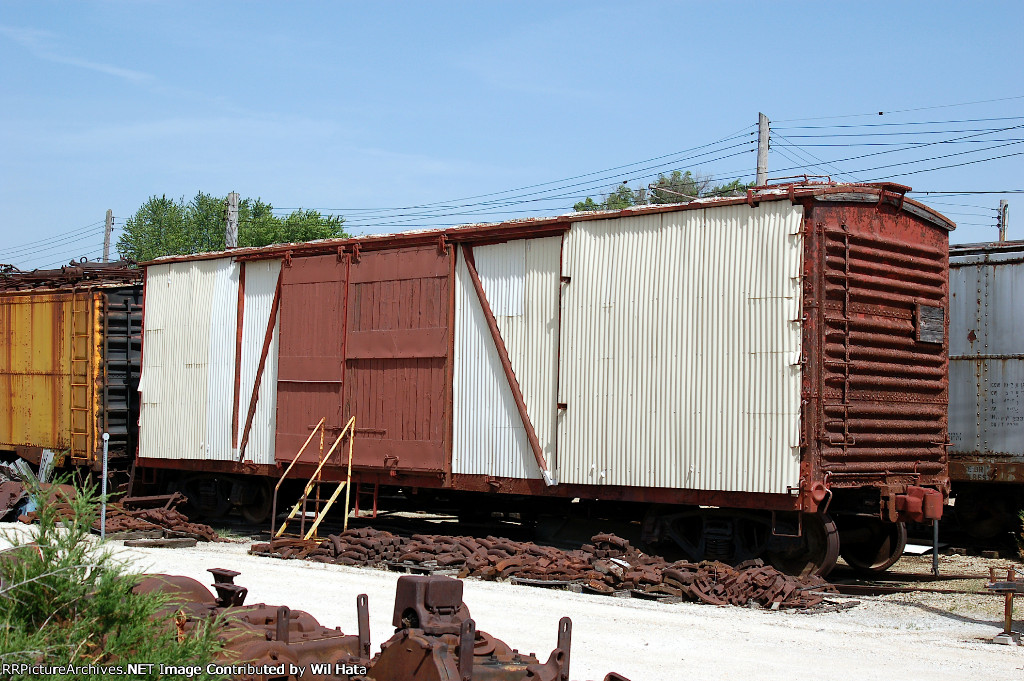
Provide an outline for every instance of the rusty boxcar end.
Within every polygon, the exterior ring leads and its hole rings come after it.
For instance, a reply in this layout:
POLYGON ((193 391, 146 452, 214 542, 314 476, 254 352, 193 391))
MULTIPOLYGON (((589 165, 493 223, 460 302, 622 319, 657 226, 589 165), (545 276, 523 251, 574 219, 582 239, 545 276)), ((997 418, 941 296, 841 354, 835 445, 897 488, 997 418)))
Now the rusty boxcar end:
MULTIPOLYGON (((947 496, 948 234, 954 223, 907 197, 905 185, 792 184, 752 189, 746 196, 527 220, 163 258, 146 265, 145 328, 138 466, 196 482, 192 493, 222 507, 231 496, 256 517, 265 514, 258 476, 277 476, 322 417, 331 429, 356 416, 354 481, 412 489, 487 493, 490 500, 520 498, 526 507, 578 499, 643 503, 645 540, 676 543, 695 559, 739 560, 761 554, 788 572, 828 572, 840 552, 854 566, 880 571, 899 558, 905 538, 902 521, 937 519, 947 496)), ((327 478, 344 478, 343 465, 327 466, 327 478)), ((315 458, 295 466, 300 475, 316 466, 315 458)))

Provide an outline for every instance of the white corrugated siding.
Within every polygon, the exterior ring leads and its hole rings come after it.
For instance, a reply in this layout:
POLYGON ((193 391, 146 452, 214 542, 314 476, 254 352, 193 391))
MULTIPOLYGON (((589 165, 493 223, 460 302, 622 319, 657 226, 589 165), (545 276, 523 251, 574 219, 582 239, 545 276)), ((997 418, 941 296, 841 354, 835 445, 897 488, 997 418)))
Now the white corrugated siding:
POLYGON ((218 260, 219 265, 214 278, 208 325, 209 346, 207 368, 205 443, 205 459, 223 459, 231 453, 232 443, 231 425, 233 409, 233 385, 235 366, 239 266, 227 260, 218 260))
MULTIPOLYGON (((241 440, 277 283, 281 267, 281 260, 246 262, 244 315, 242 338, 242 359, 240 365, 240 386, 238 432, 238 443, 241 440)), ((275 464, 276 411, 279 321, 275 319, 275 326, 261 382, 254 418, 244 459, 260 464, 275 464)))
MULTIPOLYGON (((493 311, 533 425, 549 465, 553 462, 555 439, 559 265, 561 237, 515 241, 474 248, 474 256, 486 296, 493 311)), ((453 472, 457 474, 478 474, 520 478, 541 477, 464 260, 460 257, 457 265, 454 400, 453 472)))
MULTIPOLYGON (((148 458, 212 460, 236 460, 237 452, 232 449, 232 434, 239 266, 229 258, 152 265, 147 269, 140 421, 140 456, 148 458)), ((239 430, 244 424, 280 265, 279 261, 248 264, 247 272, 239 410, 239 430)), ((257 463, 273 463, 276 402, 277 329, 263 375, 259 400, 246 457, 257 463)))
POLYGON ((755 208, 743 205, 575 223, 565 238, 563 274, 571 277, 562 294, 559 402, 568 403, 558 425, 559 482, 773 493, 784 493, 799 482, 801 297, 802 207, 783 202, 766 202, 755 208))
MULTIPOLYGON (((225 270, 235 269, 235 275, 229 277, 237 288, 237 270, 228 259, 198 261, 152 266, 147 269, 143 362, 141 379, 140 457, 183 459, 209 459, 214 452, 207 440, 210 359, 220 357, 223 334, 210 335, 215 297, 220 303, 225 299, 225 270)), ((214 412, 223 396, 214 395, 214 412)), ((230 425, 230 401, 232 397, 229 390, 227 398, 229 406, 228 421, 230 425)), ((232 321, 229 336, 234 337, 234 325, 232 321)), ((230 449, 230 426, 228 444, 230 449)))

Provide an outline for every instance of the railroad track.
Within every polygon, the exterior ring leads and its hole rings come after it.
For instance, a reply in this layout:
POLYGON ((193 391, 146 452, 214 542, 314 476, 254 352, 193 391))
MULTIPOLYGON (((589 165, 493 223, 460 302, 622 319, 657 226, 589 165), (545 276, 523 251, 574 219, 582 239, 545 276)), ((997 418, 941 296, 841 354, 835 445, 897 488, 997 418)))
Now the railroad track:
POLYGON ((834 574, 830 581, 839 594, 854 596, 873 596, 902 593, 972 594, 999 595, 986 588, 987 584, 998 581, 994 574, 959 574, 955 573, 934 575, 930 574, 899 572, 888 572, 868 578, 854 576, 844 577, 841 572, 838 577, 834 574), (942 586, 969 581, 969 585, 942 586))

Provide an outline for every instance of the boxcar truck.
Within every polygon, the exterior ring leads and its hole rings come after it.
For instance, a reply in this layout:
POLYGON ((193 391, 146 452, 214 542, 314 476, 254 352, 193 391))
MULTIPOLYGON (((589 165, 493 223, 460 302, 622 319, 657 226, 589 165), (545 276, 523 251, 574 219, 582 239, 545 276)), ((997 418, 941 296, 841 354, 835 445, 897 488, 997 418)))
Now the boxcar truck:
MULTIPOLYGON (((948 219, 908 197, 902 185, 793 184, 754 189, 742 196, 480 225, 162 258, 146 265, 139 466, 190 485, 189 497, 217 509, 236 502, 252 517, 266 517, 268 489, 322 422, 330 439, 355 417, 353 481, 417 492, 416 499, 461 497, 478 510, 518 503, 523 509, 554 509, 561 514, 595 503, 638 512, 647 542, 678 545, 689 557, 736 561, 761 555, 789 572, 829 571, 840 553, 853 565, 881 571, 898 559, 905 541, 904 521, 937 519, 948 495, 947 442, 948 219)), ((319 461, 310 448, 292 473, 307 478, 319 461)), ((328 462, 324 476, 344 479, 346 461, 328 462)))
POLYGON ((963 530, 977 540, 999 543, 1011 540, 1010 535, 1019 532, 1024 495, 1024 241, 953 246, 950 250, 951 319, 950 324, 950 472, 955 500, 955 516, 963 530))

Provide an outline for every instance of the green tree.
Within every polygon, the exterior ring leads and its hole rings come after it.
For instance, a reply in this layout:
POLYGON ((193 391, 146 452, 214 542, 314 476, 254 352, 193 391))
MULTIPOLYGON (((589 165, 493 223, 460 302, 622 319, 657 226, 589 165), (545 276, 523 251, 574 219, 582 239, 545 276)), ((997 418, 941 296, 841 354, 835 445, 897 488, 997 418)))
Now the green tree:
POLYGON ((626 183, 622 183, 606 196, 601 203, 595 203, 591 197, 587 197, 585 201, 577 202, 574 206, 574 211, 618 210, 637 205, 643 205, 647 203, 647 192, 645 188, 631 189, 626 183))
POLYGON ((122 257, 138 261, 149 260, 160 255, 185 252, 185 206, 183 201, 176 201, 164 195, 160 197, 153 196, 144 203, 135 214, 126 221, 124 229, 117 243, 117 249, 122 257))
MULTIPOLYGON (((198 664, 205 671, 195 678, 210 681, 216 677, 205 673, 206 664, 213 660, 221 646, 216 637, 215 626, 201 626, 180 641, 162 595, 132 593, 138 578, 113 557, 106 545, 95 541, 90 533, 100 504, 93 488, 56 499, 68 503, 72 512, 68 517, 58 517, 57 503, 41 503, 37 511, 39 520, 32 543, 0 555, 0 662, 18 664, 49 663, 64 666, 98 667, 134 663, 153 663, 149 673, 135 677, 153 680, 183 677, 159 675, 160 664, 181 666, 198 664)), ((5 679, 58 681, 110 679, 98 669, 93 673, 58 673, 35 674, 16 672, 5 679)), ((32 492, 38 499, 46 496, 37 489, 32 492)), ((15 544, 17 536, 4 537, 15 544)))
MULTIPOLYGON (((191 201, 167 199, 166 195, 150 197, 126 222, 116 247, 121 257, 139 262, 152 260, 161 256, 223 250, 225 246, 226 200, 200 191, 191 201)), ((279 243, 296 243, 319 239, 349 237, 343 228, 344 217, 323 214, 315 210, 297 210, 284 217, 275 216, 273 206, 258 199, 244 198, 239 203, 239 247, 264 246, 279 243)))
POLYGON ((754 185, 736 180, 725 184, 714 185, 712 179, 699 173, 674 171, 668 175, 659 174, 658 179, 648 187, 639 187, 632 189, 625 183, 618 186, 600 202, 596 202, 590 197, 574 205, 574 211, 616 210, 638 205, 681 203, 697 198, 713 196, 727 196, 737 192, 742 192, 754 185))

